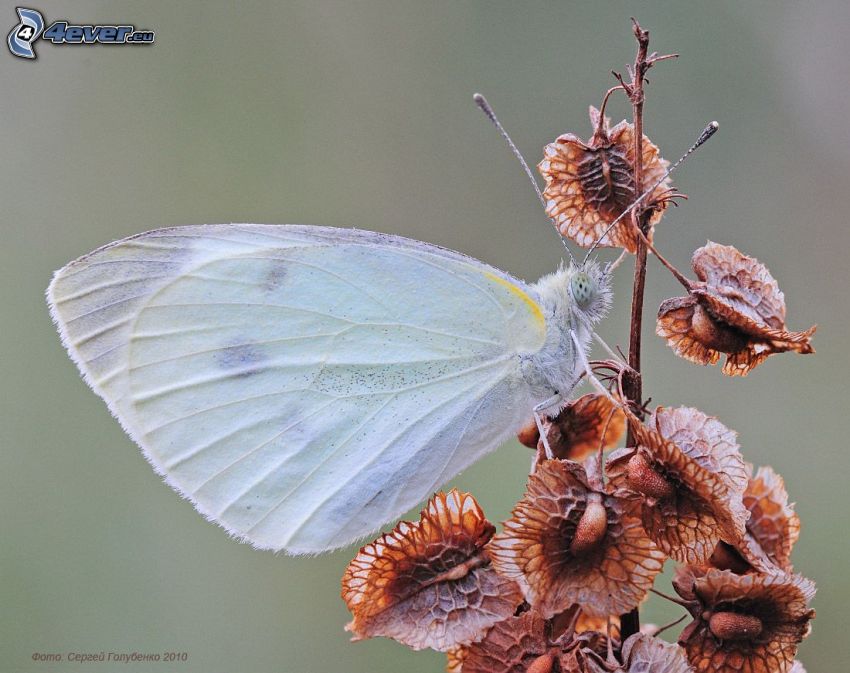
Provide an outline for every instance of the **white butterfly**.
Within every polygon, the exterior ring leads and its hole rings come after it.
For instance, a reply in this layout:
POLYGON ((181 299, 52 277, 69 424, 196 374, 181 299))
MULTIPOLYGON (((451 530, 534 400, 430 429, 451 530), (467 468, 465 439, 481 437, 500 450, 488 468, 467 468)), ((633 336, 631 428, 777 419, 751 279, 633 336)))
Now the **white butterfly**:
POLYGON ((370 232, 307 226, 246 224, 194 226, 152 231, 104 246, 58 270, 47 292, 50 309, 65 345, 84 376, 164 479, 207 517, 256 547, 311 554, 339 547, 366 535, 410 509, 459 472, 506 441, 537 410, 557 406, 583 374, 593 326, 611 304, 607 276, 597 265, 563 268, 531 285, 460 253, 408 239, 370 232))

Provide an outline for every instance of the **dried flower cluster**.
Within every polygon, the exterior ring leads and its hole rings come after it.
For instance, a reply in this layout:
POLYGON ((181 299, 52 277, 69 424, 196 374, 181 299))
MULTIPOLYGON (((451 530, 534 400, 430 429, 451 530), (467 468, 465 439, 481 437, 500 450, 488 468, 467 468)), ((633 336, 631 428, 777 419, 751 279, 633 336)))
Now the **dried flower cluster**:
MULTIPOLYGON (((643 177, 640 190, 636 193, 633 177, 633 169, 635 162, 634 126, 623 120, 611 129, 609 120, 591 105, 590 118, 596 130, 588 144, 572 133, 563 134, 544 148, 544 158, 537 167, 547 182, 543 194, 546 201, 546 211, 560 233, 583 247, 589 247, 598 240, 600 246, 623 248, 633 253, 637 250, 638 235, 625 219, 607 231, 610 224, 646 189, 663 177, 670 163, 660 157, 659 148, 644 136, 642 155, 643 177)), ((659 222, 671 194, 668 177, 655 189, 649 198, 652 205, 651 225, 659 222)))
POLYGON ((357 639, 376 636, 392 637, 414 649, 429 647, 442 651, 479 639, 493 624, 513 615, 522 598, 517 586, 510 580, 494 572, 485 546, 495 531, 472 496, 454 490, 447 494, 437 492, 423 512, 418 523, 402 522, 390 533, 363 548, 349 566, 343 578, 343 597, 355 618, 348 627, 357 639))
MULTIPOLYGON (((354 618, 347 627, 357 639, 386 635, 414 649, 427 647, 447 652, 447 670, 454 673, 806 673, 794 656, 809 630, 814 583, 793 572, 791 555, 801 524, 789 501, 782 478, 767 466, 756 470, 742 458, 736 434, 717 419, 689 406, 659 407, 649 414, 640 396, 640 377, 630 353, 629 363, 597 362, 600 371, 617 370, 608 380, 612 395, 590 394, 571 401, 542 423, 543 438, 533 422, 519 433, 520 442, 536 450, 525 493, 498 534, 472 495, 454 490, 434 495, 417 522, 404 522, 360 550, 343 577, 343 596, 354 618), (660 640, 657 629, 638 630, 637 612, 667 559, 678 563, 673 586, 692 619, 673 644, 660 640)), ((547 212, 560 234, 587 248, 597 242, 635 253, 638 274, 645 272, 645 246, 654 251, 652 231, 674 194, 659 149, 642 135, 642 103, 646 69, 665 58, 647 54, 648 33, 634 23, 639 48, 631 79, 608 92, 623 90, 632 101, 636 122, 610 125, 602 110, 590 109, 594 132, 588 143, 568 132, 546 147, 539 168, 546 181, 547 212), (608 229, 645 191, 633 217, 624 217, 608 229)), ((664 260, 687 290, 687 295, 662 302, 656 330, 681 358, 711 365, 726 353, 725 375, 744 375, 775 352, 811 353, 813 328, 799 333, 785 330, 785 298, 765 266, 731 247, 710 243, 694 252, 692 263, 698 280, 689 281, 664 260)), ((639 348, 641 293, 633 299, 632 346, 639 348)))
POLYGON ((541 462, 530 476, 526 493, 514 510, 512 518, 505 523, 504 531, 495 537, 490 546, 490 554, 497 572, 516 581, 522 589, 525 599, 545 617, 552 617, 577 604, 590 616, 605 618, 628 611, 637 606, 646 595, 663 565, 664 555, 648 537, 627 501, 591 487, 583 466, 565 459, 541 462))
POLYGON ((814 584, 805 578, 780 571, 739 575, 728 570, 700 567, 679 568, 674 583, 675 590, 689 603, 688 608, 694 619, 684 630, 679 638, 695 671, 749 671, 761 673, 790 670, 793 665, 798 643, 807 635, 814 612, 807 607, 814 593, 814 584))
MULTIPOLYGON (((580 461, 599 450, 600 443, 606 450, 617 446, 625 431, 626 423, 625 413, 612 402, 610 398, 598 393, 590 393, 570 402, 554 417, 545 419, 543 423, 549 446, 555 458, 580 461)), ((532 420, 518 435, 519 441, 530 448, 537 449, 541 460, 544 456, 543 445, 536 423, 532 420)))
POLYGON ((688 296, 669 299, 662 303, 658 311, 657 334, 664 337, 677 354, 699 364, 715 364, 722 353, 727 355, 723 372, 731 376, 744 376, 771 354, 784 352, 813 353, 810 338, 816 330, 815 326, 801 332, 786 331, 784 295, 765 266, 732 247, 709 243, 694 252, 692 266, 699 280, 687 282, 688 296))
POLYGON ((721 539, 736 542, 743 536, 747 515, 742 499, 747 483, 747 472, 733 433, 718 421, 695 409, 683 407, 676 409, 657 409, 646 425, 635 416, 629 416, 637 446, 616 451, 608 459, 608 474, 618 494, 635 501, 646 531, 667 555, 680 562, 701 563, 707 560, 721 539))

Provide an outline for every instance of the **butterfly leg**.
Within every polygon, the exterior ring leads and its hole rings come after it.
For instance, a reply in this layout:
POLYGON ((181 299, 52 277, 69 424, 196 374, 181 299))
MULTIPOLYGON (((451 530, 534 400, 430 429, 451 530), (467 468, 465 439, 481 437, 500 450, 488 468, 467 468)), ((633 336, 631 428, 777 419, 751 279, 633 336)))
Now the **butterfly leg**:
POLYGON ((595 389, 606 397, 619 408, 621 405, 610 393, 606 387, 602 384, 593 372, 583 348, 574 330, 570 329, 570 335, 575 347, 580 363, 586 375, 588 380, 595 389))
POLYGON ((554 455, 548 442, 548 439, 543 424, 541 412, 556 406, 561 402, 562 398, 561 393, 556 394, 533 407, 533 413, 539 434, 543 442, 545 452, 547 459, 553 459, 554 455))
POLYGON ((622 356, 611 349, 611 347, 595 332, 593 332, 593 337, 603 348, 612 359, 618 362, 624 363, 625 362, 622 356))
POLYGON ((628 254, 627 250, 624 249, 621 253, 616 260, 608 264, 605 270, 606 275, 611 274, 622 262, 626 258, 628 254))

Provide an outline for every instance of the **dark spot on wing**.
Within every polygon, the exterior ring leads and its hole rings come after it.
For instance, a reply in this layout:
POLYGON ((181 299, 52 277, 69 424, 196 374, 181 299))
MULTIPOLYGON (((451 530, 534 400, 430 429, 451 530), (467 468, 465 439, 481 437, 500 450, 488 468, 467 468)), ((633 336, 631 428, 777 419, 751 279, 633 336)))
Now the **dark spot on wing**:
POLYGON ((269 292, 273 292, 279 289, 285 281, 288 272, 287 263, 280 260, 270 260, 269 265, 269 269, 264 282, 263 287, 269 292))
POLYGON ((220 368, 231 372, 234 377, 246 377, 261 372, 265 367, 266 357, 260 348, 254 344, 248 343, 240 343, 220 349, 215 355, 214 359, 220 368))

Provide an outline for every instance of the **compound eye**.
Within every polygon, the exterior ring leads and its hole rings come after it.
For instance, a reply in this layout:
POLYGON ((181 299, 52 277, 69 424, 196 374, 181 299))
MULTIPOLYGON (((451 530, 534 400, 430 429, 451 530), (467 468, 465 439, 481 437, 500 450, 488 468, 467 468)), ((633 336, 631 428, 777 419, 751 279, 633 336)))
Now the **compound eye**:
POLYGON ((570 279, 570 289, 573 298, 581 308, 586 308, 590 303, 593 298, 594 290, 593 284, 587 273, 583 272, 578 272, 570 279))

